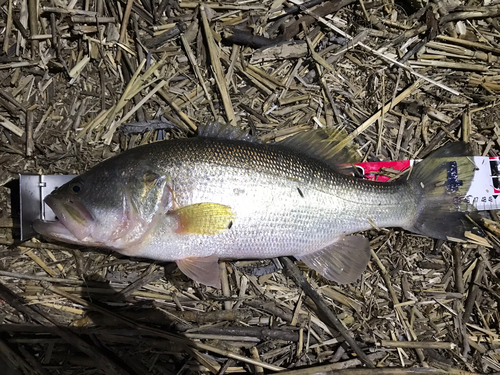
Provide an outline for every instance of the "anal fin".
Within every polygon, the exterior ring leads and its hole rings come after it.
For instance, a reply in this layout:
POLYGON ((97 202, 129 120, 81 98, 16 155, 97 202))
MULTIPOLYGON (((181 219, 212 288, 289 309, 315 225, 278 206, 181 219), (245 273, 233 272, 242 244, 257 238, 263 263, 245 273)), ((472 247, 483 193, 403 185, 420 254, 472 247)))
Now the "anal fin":
POLYGON ((370 249, 369 242, 366 238, 359 236, 341 236, 335 242, 324 248, 316 252, 298 257, 301 260, 309 267, 317 272, 329 280, 334 281, 340 284, 346 284, 355 282, 361 275, 366 268, 370 259, 370 249))
POLYGON ((202 284, 220 289, 221 285, 220 274, 217 255, 214 254, 206 257, 188 257, 176 261, 178 267, 188 277, 202 284))

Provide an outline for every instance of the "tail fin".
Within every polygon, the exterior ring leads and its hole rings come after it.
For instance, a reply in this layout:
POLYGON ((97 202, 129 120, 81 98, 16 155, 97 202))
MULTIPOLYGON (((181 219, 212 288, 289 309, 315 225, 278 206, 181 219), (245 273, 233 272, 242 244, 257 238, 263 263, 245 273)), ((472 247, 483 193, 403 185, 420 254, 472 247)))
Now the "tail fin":
POLYGON ((440 148, 413 168, 406 177, 414 190, 420 197, 417 214, 413 223, 404 229, 420 234, 443 240, 465 240, 465 232, 474 229, 473 223, 465 217, 473 207, 464 199, 472 182, 476 168, 472 158, 468 157, 471 153, 468 144, 461 142, 455 142, 440 148))

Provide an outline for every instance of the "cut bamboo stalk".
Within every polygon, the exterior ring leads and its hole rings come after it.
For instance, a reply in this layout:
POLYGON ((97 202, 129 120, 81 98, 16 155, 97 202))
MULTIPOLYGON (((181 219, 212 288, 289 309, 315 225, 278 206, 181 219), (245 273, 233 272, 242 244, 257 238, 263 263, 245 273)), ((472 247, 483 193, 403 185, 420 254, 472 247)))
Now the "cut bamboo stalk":
POLYGON ((460 63, 444 61, 440 61, 432 60, 434 61, 422 60, 417 61, 411 61, 410 63, 412 67, 414 66, 418 67, 419 66, 428 66, 438 68, 445 68, 461 70, 466 70, 483 72, 488 71, 488 67, 483 65, 466 63, 460 63))
MULTIPOLYGON (((126 42, 127 34, 127 26, 129 21, 132 8, 134 1, 135 0, 128 0, 127 3, 123 17, 123 18, 120 31, 120 36, 119 40, 122 45, 126 45, 127 41, 126 42)), ((121 58, 121 53, 122 53, 121 49, 117 49, 116 62, 120 62, 121 58)))
POLYGON ((207 16, 205 6, 201 4, 200 11, 202 16, 203 28, 209 51, 215 79, 220 93, 228 121, 231 125, 236 126, 236 120, 234 112, 228 91, 220 60, 220 53, 219 48, 216 43, 213 36, 211 27, 210 27, 207 16))
MULTIPOLYGON (((36 36, 38 33, 38 0, 28 0, 29 23, 30 33, 31 37, 36 36)), ((31 41, 31 46, 32 58, 35 58, 35 53, 38 48, 38 41, 34 40, 31 41)))
POLYGON ((213 105, 213 102, 210 93, 207 88, 205 80, 201 72, 197 63, 196 58, 191 48, 184 35, 181 35, 180 37, 186 52, 186 54, 201 85, 204 91, 214 118, 217 118, 217 114, 213 105))
POLYGON ((455 38, 444 35, 439 35, 438 34, 437 39, 446 41, 465 46, 480 49, 485 51, 492 52, 496 54, 500 54, 500 49, 481 43, 471 41, 464 39, 455 38))
POLYGON ((8 53, 10 36, 13 22, 12 16, 13 18, 12 11, 12 0, 8 0, 7 19, 7 20, 4 33, 4 38, 3 49, 4 53, 8 53))
POLYGON ((1 115, 0 116, 0 125, 4 127, 19 137, 22 137, 24 134, 24 130, 20 128, 9 120, 1 115))
POLYGON ((438 349, 453 350, 457 346, 455 343, 447 342, 435 342, 429 341, 425 342, 413 341, 397 341, 381 340, 380 346, 402 348, 409 348, 413 349, 417 348, 434 349, 438 349))

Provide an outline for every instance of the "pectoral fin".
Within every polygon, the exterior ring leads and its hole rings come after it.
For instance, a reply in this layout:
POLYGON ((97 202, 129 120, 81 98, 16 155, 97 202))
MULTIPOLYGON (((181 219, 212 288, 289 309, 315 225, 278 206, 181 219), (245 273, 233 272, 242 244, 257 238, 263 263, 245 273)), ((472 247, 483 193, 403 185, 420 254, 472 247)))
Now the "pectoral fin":
POLYGON ((370 249, 369 242, 366 238, 359 236, 343 236, 338 238, 336 242, 316 252, 298 257, 301 260, 309 267, 313 269, 326 278, 341 284, 346 284, 354 282, 358 279, 366 268, 370 259, 370 249))
POLYGON ((180 270, 188 277, 202 284, 214 287, 219 289, 221 285, 220 275, 217 255, 214 254, 207 257, 189 257, 181 259, 176 262, 180 270))
POLYGON ((172 215, 177 215, 178 224, 177 233, 184 234, 215 235, 231 228, 235 215, 230 207, 214 203, 199 203, 180 208, 172 212, 172 215))

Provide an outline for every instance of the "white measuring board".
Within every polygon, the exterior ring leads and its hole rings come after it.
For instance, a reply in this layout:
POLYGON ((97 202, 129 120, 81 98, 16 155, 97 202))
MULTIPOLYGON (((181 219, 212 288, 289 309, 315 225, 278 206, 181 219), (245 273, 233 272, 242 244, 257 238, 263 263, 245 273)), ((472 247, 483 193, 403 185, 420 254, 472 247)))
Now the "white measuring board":
POLYGON ((500 159, 497 155, 496 157, 472 157, 477 168, 471 185, 465 199, 479 210, 493 210, 500 209, 500 159))

